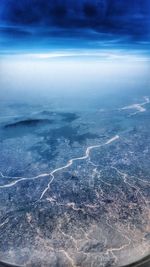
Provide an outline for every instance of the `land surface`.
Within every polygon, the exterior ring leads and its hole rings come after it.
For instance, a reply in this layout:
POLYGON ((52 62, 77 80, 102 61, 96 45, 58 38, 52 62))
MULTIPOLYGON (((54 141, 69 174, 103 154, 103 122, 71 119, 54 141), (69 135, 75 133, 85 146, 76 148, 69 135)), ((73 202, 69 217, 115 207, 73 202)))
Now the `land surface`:
POLYGON ((19 105, 6 104, 0 108, 0 218, 0 260, 22 266, 30 266, 97 267, 121 266, 139 260, 150 253, 150 208, 149 204, 150 182, 150 102, 149 97, 142 96, 137 102, 133 101, 117 108, 109 109, 99 109, 88 111, 77 111, 59 110, 39 105, 34 106, 29 104, 19 105))

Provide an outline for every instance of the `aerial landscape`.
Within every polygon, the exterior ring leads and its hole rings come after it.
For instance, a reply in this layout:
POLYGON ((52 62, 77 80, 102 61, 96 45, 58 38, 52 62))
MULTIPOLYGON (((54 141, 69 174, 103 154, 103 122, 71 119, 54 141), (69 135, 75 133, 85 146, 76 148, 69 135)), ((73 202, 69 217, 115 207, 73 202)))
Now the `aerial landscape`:
POLYGON ((149 11, 150 5, 148 0, 142 1, 135 1, 109 0, 52 1, 29 1, 1 0, 0 31, 1 36, 0 45, 0 262, 16 266, 35 267, 121 267, 138 261, 150 255, 150 85, 149 72, 150 68, 149 55, 149 11))

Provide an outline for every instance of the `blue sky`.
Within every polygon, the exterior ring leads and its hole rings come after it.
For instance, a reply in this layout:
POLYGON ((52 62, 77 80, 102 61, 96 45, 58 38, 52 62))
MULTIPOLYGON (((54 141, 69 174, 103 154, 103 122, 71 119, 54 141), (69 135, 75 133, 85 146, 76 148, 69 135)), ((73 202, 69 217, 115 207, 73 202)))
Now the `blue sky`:
POLYGON ((0 0, 0 49, 2 54, 16 52, 41 52, 53 50, 80 49, 78 50, 93 49, 132 49, 148 51, 149 49, 150 31, 150 0, 23 0, 19 1, 13 0, 0 0))
POLYGON ((1 69, 0 78, 1 83, 0 98, 5 99, 12 98, 17 99, 21 93, 20 99, 30 98, 35 94, 39 99, 39 95, 47 97, 53 95, 62 96, 70 94, 81 94, 85 96, 85 91, 97 95, 97 92, 104 93, 115 90, 121 90, 119 91, 138 89, 147 90, 149 79, 149 64, 150 30, 150 0, 0 0, 0 65, 1 69))

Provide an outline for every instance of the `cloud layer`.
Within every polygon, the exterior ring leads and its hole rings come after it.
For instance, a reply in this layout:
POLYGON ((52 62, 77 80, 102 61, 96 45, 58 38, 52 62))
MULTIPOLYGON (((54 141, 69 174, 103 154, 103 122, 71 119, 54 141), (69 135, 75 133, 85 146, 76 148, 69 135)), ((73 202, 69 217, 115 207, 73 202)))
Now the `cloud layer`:
POLYGON ((27 40, 29 37, 29 42, 43 38, 43 40, 58 39, 64 40, 64 46, 65 44, 65 40, 79 38, 83 40, 92 40, 91 39, 98 41, 107 40, 126 39, 130 42, 149 41, 150 17, 150 1, 148 0, 89 0, 23 0, 19 1, 13 0, 1 0, 0 5, 1 6, 0 17, 1 33, 5 44, 15 38, 17 42, 24 38, 27 40))

